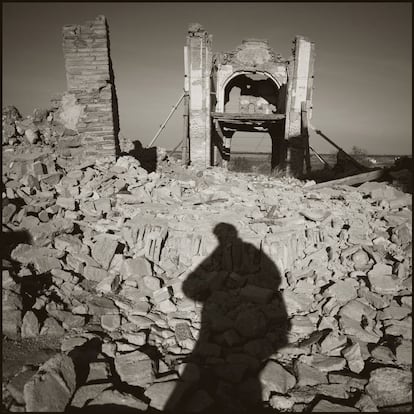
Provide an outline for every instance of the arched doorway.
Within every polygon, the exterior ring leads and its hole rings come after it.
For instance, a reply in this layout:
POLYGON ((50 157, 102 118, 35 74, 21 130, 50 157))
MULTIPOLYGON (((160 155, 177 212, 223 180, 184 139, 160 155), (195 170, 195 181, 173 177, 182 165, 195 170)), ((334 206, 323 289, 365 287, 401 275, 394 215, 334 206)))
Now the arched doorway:
POLYGON ((241 113, 274 114, 283 112, 283 108, 277 108, 280 104, 279 93, 279 87, 272 79, 263 73, 243 72, 231 78, 224 87, 224 112, 231 113, 241 113))
POLYGON ((264 71, 238 71, 229 76, 222 87, 218 92, 219 101, 217 107, 221 111, 212 113, 216 131, 215 144, 226 166, 229 162, 233 136, 237 140, 241 132, 246 139, 246 134, 251 137, 250 152, 254 152, 263 136, 268 134, 271 139, 271 169, 279 167, 284 158, 284 148, 285 88, 280 86, 274 77, 264 71))

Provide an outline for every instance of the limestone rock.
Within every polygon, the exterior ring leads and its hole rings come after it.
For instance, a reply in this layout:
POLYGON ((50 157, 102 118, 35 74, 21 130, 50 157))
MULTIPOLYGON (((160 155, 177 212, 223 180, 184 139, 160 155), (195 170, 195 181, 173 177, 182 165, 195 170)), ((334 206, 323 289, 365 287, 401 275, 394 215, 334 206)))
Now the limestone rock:
POLYGON ((323 372, 316 368, 299 361, 295 365, 295 369, 298 380, 297 385, 300 386, 310 386, 328 382, 327 375, 323 372))
POLYGON ((313 407, 312 412, 359 412, 359 410, 355 408, 351 407, 333 403, 327 400, 321 400, 313 407))
POLYGON ((103 269, 108 270, 109 266, 117 248, 118 242, 112 238, 107 236, 101 236, 92 247, 92 258, 96 260, 102 267, 103 269))
POLYGON ((39 322, 36 316, 32 311, 27 311, 29 312, 26 312, 23 318, 21 329, 21 334, 22 338, 34 338, 38 336, 39 334, 39 322))
POLYGON ((38 371, 24 386, 24 398, 27 411, 41 412, 48 411, 63 412, 71 398, 75 390, 76 382, 76 376, 73 362, 71 358, 62 354, 58 354, 50 359, 40 367, 38 371))
POLYGON ((114 358, 115 368, 122 381, 127 383, 130 385, 138 386, 146 388, 148 385, 152 384, 155 378, 153 363, 147 355, 139 351, 136 351, 124 354, 118 355, 114 358))
POLYGON ((362 357, 360 347, 358 343, 356 343, 347 348, 342 351, 343 355, 347 361, 349 369, 353 372, 358 373, 359 373, 363 370, 365 365, 364 360, 362 357))
POLYGON ((177 381, 167 381, 169 382, 155 383, 146 389, 144 395, 150 399, 149 406, 158 410, 163 411, 166 409, 170 410, 175 408, 185 390, 188 386, 188 383, 177 381))
POLYGON ((99 384, 87 384, 79 387, 74 394, 69 407, 81 408, 85 406, 88 401, 92 401, 105 390, 111 386, 111 384, 105 383, 99 384))
POLYGON ((4 335, 12 339, 18 339, 20 336, 20 332, 22 321, 22 312, 19 310, 4 310, 2 313, 2 331, 4 335))
POLYGON ((371 372, 369 382, 366 387, 366 391, 370 396, 378 408, 408 403, 412 402, 412 373, 410 372, 394 368, 390 368, 378 368, 371 372))
POLYGON ((137 412, 143 412, 148 408, 148 404, 132 395, 121 392, 115 389, 105 389, 87 403, 86 408, 97 408, 100 406, 108 406, 112 405, 119 408, 122 407, 127 407, 131 409, 140 410, 137 412))
POLYGON ((282 394, 286 394, 289 390, 295 386, 296 382, 295 377, 279 364, 273 361, 268 361, 264 368, 261 372, 259 377, 262 384, 268 391, 273 392, 277 392, 282 394))

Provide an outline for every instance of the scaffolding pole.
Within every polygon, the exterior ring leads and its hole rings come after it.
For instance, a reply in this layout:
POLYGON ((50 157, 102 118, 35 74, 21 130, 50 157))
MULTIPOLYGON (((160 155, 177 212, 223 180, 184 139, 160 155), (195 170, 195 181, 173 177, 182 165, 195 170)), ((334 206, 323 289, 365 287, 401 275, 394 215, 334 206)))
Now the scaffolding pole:
POLYGON ((185 95, 185 93, 183 93, 180 97, 176 104, 173 107, 163 124, 162 124, 154 137, 148 145, 147 148, 151 147, 154 143, 164 128, 168 121, 171 117, 183 99, 185 95))

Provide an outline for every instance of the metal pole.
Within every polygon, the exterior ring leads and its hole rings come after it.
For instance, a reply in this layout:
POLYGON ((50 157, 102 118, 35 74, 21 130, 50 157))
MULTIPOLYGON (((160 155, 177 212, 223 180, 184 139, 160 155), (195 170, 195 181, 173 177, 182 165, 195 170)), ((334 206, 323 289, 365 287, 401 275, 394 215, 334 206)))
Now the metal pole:
POLYGON ((178 144, 174 147, 175 148, 171 150, 170 153, 173 154, 182 143, 183 141, 183 139, 181 139, 178 144))
POLYGON ((164 122, 160 127, 158 131, 154 137, 148 145, 147 148, 151 147, 163 129, 174 112, 177 108, 180 103, 184 97, 185 95, 185 93, 183 93, 180 97, 176 104, 175 104, 164 122))
POLYGON ((323 158, 319 153, 310 146, 309 145, 309 149, 312 150, 319 161, 329 168, 331 168, 330 166, 323 158))

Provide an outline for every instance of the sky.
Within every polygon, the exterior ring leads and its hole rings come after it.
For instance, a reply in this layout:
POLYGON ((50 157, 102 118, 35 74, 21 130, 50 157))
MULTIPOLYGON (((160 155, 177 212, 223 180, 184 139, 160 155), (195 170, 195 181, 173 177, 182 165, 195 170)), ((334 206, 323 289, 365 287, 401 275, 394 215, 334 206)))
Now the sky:
MULTIPOLYGON (((260 3, 256 2, 212 3, 193 2, 178 3, 99 3, 11 3, 3 3, 2 60, 3 91, 2 106, 15 105, 23 115, 28 115, 36 108, 47 108, 52 97, 67 90, 62 45, 62 27, 66 24, 80 24, 101 14, 106 16, 110 30, 111 52, 119 106, 121 134, 132 140, 139 140, 145 145, 149 143, 182 93, 184 74, 183 50, 189 23, 199 22, 213 37, 213 52, 234 50, 246 38, 267 39, 274 51, 288 59, 291 55, 292 41, 295 35, 304 35, 314 42, 316 52, 312 124, 348 152, 354 145, 372 154, 412 154, 412 3, 260 3)), ((181 141, 183 126, 181 105, 174 114, 155 143, 170 150, 181 141)), ((237 134, 233 138, 232 149, 236 151, 267 151, 270 147, 270 139, 267 134, 237 134)), ((313 132, 310 133, 310 146, 323 153, 333 152, 334 148, 313 132)))

